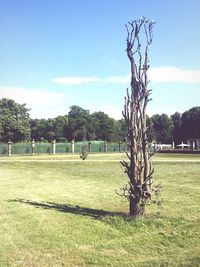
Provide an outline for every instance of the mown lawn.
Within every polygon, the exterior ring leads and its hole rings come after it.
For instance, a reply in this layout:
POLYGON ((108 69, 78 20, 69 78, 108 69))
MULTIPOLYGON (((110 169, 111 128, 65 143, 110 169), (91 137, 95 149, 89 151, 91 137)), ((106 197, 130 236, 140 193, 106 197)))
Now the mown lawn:
MULTIPOLYGON (((200 248, 199 241, 200 225, 199 216, 200 168, 199 155, 178 157, 170 155, 158 155, 154 162, 156 183, 161 183, 163 187, 162 197, 164 206, 160 208, 149 206, 145 217, 131 221, 126 215, 128 206, 127 202, 115 193, 126 181, 126 177, 119 163, 112 161, 89 161, 89 159, 105 159, 106 156, 92 155, 85 161, 55 161, 54 159, 65 159, 66 157, 60 156, 54 157, 50 156, 34 157, 35 161, 20 162, 28 157, 16 157, 0 159, 0 266, 40 267, 71 266, 200 266, 200 248), (42 159, 50 159, 50 162, 42 161, 42 159), (180 160, 172 162, 176 158, 180 160), (166 159, 172 159, 169 163, 166 159)), ((108 155, 107 159, 119 159, 122 155, 108 155)), ((70 157, 70 159, 77 159, 77 156, 70 157)))

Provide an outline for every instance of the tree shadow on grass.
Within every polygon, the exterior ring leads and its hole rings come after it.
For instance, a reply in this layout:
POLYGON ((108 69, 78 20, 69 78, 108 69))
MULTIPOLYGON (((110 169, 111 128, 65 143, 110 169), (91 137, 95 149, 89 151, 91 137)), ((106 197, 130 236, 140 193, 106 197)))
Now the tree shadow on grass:
POLYGON ((9 202, 16 202, 34 206, 37 208, 45 209, 54 210, 61 212, 74 214, 77 215, 87 216, 92 218, 95 219, 101 219, 106 216, 123 216, 126 214, 118 212, 113 212, 107 211, 100 209, 95 209, 83 207, 77 205, 65 204, 61 204, 50 202, 40 202, 23 199, 12 199, 14 200, 9 200, 9 202))

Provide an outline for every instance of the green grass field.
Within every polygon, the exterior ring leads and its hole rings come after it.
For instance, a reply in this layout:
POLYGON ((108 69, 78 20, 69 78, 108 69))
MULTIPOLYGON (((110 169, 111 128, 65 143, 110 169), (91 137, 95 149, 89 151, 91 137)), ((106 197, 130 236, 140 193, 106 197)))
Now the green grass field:
POLYGON ((78 155, 35 156, 0 158, 0 267, 11 266, 27 267, 90 266, 194 266, 200 266, 200 220, 200 204, 199 200, 200 190, 200 155, 171 155, 159 154, 153 159, 155 168, 154 178, 156 183, 161 183, 163 187, 162 197, 163 201, 163 207, 148 206, 145 217, 134 220, 130 220, 126 215, 128 211, 128 204, 126 200, 120 197, 114 192, 126 183, 126 177, 119 162, 124 156, 123 154, 96 155, 90 155, 86 161, 80 161, 78 155))

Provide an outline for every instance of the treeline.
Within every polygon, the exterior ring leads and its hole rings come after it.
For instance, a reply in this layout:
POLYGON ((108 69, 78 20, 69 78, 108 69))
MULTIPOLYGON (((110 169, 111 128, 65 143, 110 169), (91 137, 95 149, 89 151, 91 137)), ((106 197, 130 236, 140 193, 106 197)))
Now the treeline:
MULTIPOLYGON (((92 113, 92 114, 87 110, 75 105, 71 106, 70 110, 68 114, 51 119, 31 119, 29 115, 29 110, 24 103, 23 105, 17 103, 13 100, 4 98, 0 100, 0 142, 6 142, 10 139, 14 142, 29 141, 33 139, 38 142, 50 142, 55 139, 59 142, 71 141, 72 140, 78 141, 87 140, 104 140, 108 142, 114 142, 125 141, 126 132, 126 128, 124 120, 116 120, 101 111, 92 113)), ((148 131, 149 141, 154 141, 158 143, 172 143, 173 140, 177 144, 191 138, 200 138, 200 107, 194 107, 182 114, 177 112, 170 116, 166 114, 157 114, 147 118, 149 129, 148 131)))

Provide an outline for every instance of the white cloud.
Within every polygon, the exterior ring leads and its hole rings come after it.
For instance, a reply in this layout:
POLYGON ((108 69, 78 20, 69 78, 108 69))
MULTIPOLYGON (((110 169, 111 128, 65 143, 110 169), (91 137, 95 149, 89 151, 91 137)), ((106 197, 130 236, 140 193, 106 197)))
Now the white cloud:
POLYGON ((21 87, 16 87, 0 86, 0 98, 9 98, 14 100, 18 103, 23 104, 27 104, 27 108, 31 108, 30 112, 31 118, 52 118, 58 115, 61 115, 67 113, 64 109, 65 104, 68 99, 68 97, 63 93, 54 92, 43 90, 37 90, 29 89, 21 87))
MULTIPOLYGON (((47 90, 36 90, 20 87, 0 86, 0 98, 7 98, 12 99, 21 104, 27 104, 26 107, 31 109, 29 113, 30 113, 31 118, 53 118, 59 115, 63 115, 67 114, 68 110, 67 111, 68 102, 69 98, 64 93, 45 91, 47 90)), ((114 105, 104 105, 98 104, 100 105, 91 105, 89 108, 90 112, 92 113, 96 111, 102 111, 107 114, 113 118, 118 119, 122 118, 122 114, 120 108, 114 105)))
POLYGON ((172 67, 160 67, 156 68, 151 68, 149 71, 149 76, 150 80, 158 82, 173 82, 192 83, 200 83, 200 69, 198 70, 188 70, 180 68, 172 67))
POLYGON ((83 77, 77 76, 61 77, 55 78, 51 80, 52 82, 57 84, 69 86, 70 85, 81 85, 93 83, 99 83, 112 84, 110 83, 120 84, 129 83, 130 79, 130 75, 125 75, 127 76, 113 76, 104 78, 92 77, 83 77))
MULTIPOLYGON (((31 118, 51 118, 55 117, 59 115, 63 115, 67 113, 67 108, 69 104, 69 99, 68 95, 64 92, 53 92, 49 90, 38 90, 19 87, 0 86, 0 98, 10 98, 21 104, 26 103, 27 107, 31 109, 30 112, 31 118)), ((185 70, 180 68, 170 67, 160 67, 156 68, 150 68, 149 73, 149 79, 154 82, 169 82, 192 83, 200 83, 200 70, 185 70)), ((95 77, 80 77, 82 76, 74 77, 59 77, 52 80, 52 82, 62 85, 67 85, 65 86, 74 85, 101 84, 103 85, 114 84, 120 84, 124 85, 129 86, 130 82, 130 74, 122 76, 112 76, 103 78, 95 77)), ((98 105, 100 106, 89 107, 91 112, 102 110, 110 116, 116 118, 121 118, 121 110, 113 105, 102 106, 98 105)))
MULTIPOLYGON (((149 71, 149 78, 151 81, 158 82, 171 82, 192 83, 200 83, 200 69, 198 70, 187 70, 179 68, 173 67, 159 67, 155 68, 150 68, 149 71)), ((114 76, 102 78, 98 77, 84 77, 78 76, 60 77, 52 79, 52 82, 57 84, 69 86, 70 85, 83 85, 93 83, 99 84, 97 83, 112 84, 129 84, 130 82, 130 74, 126 74, 128 75, 120 76, 114 76)))

